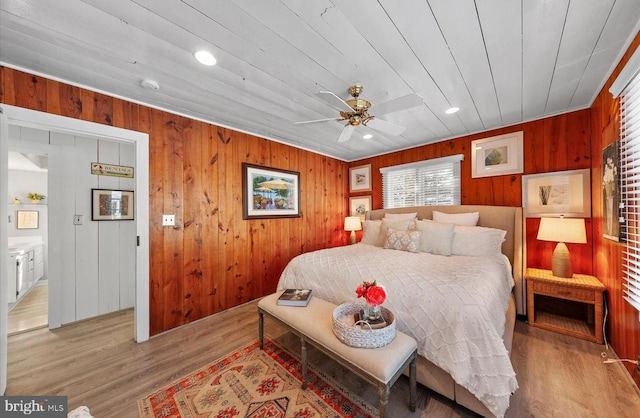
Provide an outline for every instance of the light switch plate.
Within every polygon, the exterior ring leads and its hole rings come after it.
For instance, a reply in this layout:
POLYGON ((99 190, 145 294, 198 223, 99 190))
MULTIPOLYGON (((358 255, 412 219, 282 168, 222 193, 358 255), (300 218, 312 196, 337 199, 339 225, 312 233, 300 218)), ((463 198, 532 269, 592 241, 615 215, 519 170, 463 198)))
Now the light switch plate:
POLYGON ((162 217, 162 225, 165 226, 174 226, 175 224, 175 215, 171 214, 163 214, 162 217))
POLYGON ((73 225, 83 225, 83 215, 74 215, 73 225))

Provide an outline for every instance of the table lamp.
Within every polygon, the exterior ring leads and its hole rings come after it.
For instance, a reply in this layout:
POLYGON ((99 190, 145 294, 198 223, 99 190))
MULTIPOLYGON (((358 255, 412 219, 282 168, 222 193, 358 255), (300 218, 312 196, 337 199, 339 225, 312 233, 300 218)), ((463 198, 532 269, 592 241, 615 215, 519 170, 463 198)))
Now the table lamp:
POLYGON ((555 249, 552 256, 552 274, 557 277, 570 278, 573 276, 573 268, 570 253, 565 243, 578 243, 583 244, 587 243, 584 218, 572 218, 570 219, 561 217, 559 218, 541 218, 537 239, 546 241, 557 242, 555 249))
POLYGON ((355 231, 362 229, 360 218, 357 216, 349 216, 345 218, 345 222, 344 229, 347 231, 351 231, 349 244, 356 244, 356 235, 355 231))

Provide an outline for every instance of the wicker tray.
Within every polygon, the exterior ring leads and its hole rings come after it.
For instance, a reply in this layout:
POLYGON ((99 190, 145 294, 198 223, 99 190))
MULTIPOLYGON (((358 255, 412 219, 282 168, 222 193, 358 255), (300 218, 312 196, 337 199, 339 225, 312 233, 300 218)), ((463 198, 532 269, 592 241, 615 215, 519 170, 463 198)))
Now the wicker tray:
POLYGON ((333 312, 333 329, 334 333, 338 339, 349 346, 363 348, 376 348, 384 346, 390 343, 395 337, 396 330, 395 323, 393 312, 381 306, 381 313, 388 325, 386 327, 378 329, 363 329, 355 325, 354 314, 362 309, 363 305, 356 303, 346 303, 337 306, 333 312))

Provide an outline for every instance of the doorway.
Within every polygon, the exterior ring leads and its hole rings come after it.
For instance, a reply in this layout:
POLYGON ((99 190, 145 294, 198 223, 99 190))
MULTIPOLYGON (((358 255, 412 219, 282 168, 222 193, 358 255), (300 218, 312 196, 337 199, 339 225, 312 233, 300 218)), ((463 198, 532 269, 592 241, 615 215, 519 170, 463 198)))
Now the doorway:
MULTIPOLYGON (((113 141, 133 144, 135 148, 135 189, 136 193, 135 210, 136 225, 135 230, 139 242, 135 248, 135 293, 134 297, 135 341, 141 342, 149 339, 149 202, 148 169, 149 165, 148 148, 149 139, 147 134, 45 113, 2 104, 2 127, 0 151, 0 158, 7 162, 8 155, 7 138, 9 125, 24 126, 58 133, 102 138, 113 141)), ((0 359, 0 393, 6 388, 7 322, 6 280, 2 280, 0 300, 0 359)), ((0 185, 0 214, 6 219, 8 202, 7 185, 0 185)), ((50 310, 49 315, 50 327, 55 328, 62 325, 62 314, 50 310)), ((4 224, 0 229, 0 251, 4 253, 8 251, 7 238, 7 229, 4 224)), ((49 282, 49 293, 55 297, 61 295, 63 290, 59 285, 49 282)), ((7 257, 0 257, 0 270, 4 275, 8 270, 7 257)), ((6 163, 1 165, 0 178, 7 179, 6 163)))

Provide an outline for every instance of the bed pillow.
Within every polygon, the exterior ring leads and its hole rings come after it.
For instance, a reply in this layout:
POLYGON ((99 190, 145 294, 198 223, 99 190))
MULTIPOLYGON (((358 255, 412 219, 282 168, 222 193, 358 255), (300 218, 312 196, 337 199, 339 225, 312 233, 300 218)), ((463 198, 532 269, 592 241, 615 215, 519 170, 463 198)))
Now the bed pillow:
POLYGON ((463 213, 453 214, 449 214, 433 210, 432 215, 433 213, 433 220, 437 222, 457 225, 476 226, 479 219, 479 212, 463 213))
POLYGON ((479 256, 493 256, 501 254, 501 247, 506 235, 506 231, 498 229, 482 227, 459 226, 455 226, 452 247, 452 255, 479 256))
POLYGON ((383 221, 377 220, 365 220, 362 225, 363 229, 363 233, 362 238, 360 242, 366 244, 377 245, 380 232, 380 228, 383 221))
POLYGON ((419 251, 439 255, 451 256, 452 252, 452 244, 455 225, 435 222, 430 220, 420 220, 416 222, 416 229, 421 232, 419 251))
POLYGON ((391 220, 383 218, 381 222, 380 231, 378 237, 378 241, 376 245, 379 247, 383 247, 387 237, 387 231, 390 227, 395 230, 407 231, 409 229, 409 225, 414 221, 410 220, 391 220))
POLYGON ((384 217, 385 219, 394 220, 414 220, 417 216, 417 212, 412 212, 414 213, 385 213, 384 217))
POLYGON ((415 253, 419 251, 420 240, 421 232, 416 230, 412 231, 395 230, 391 228, 388 228, 387 235, 384 245, 384 249, 391 249, 411 252, 415 253))

